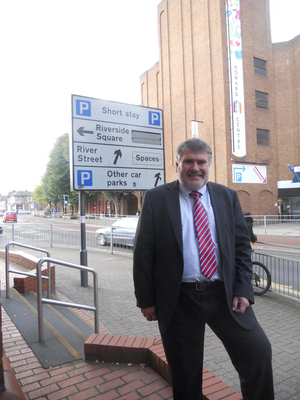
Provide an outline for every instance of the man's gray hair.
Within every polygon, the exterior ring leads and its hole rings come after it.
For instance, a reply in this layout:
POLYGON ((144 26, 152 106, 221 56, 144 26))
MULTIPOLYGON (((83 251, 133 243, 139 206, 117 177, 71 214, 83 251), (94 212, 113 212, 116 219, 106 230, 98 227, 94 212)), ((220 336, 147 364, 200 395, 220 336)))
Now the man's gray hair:
POLYGON ((200 139, 196 138, 191 138, 181 143, 178 147, 176 151, 175 158, 176 156, 176 162, 179 163, 183 151, 188 150, 190 150, 196 153, 204 151, 208 154, 209 165, 212 161, 212 151, 210 146, 204 141, 200 139))

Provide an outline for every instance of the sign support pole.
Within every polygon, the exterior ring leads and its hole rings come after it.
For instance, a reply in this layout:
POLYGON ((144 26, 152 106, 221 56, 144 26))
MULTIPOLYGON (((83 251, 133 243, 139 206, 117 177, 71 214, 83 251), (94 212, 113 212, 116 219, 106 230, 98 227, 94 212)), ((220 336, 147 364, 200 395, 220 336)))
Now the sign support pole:
MULTIPOLYGON (((80 191, 80 211, 81 225, 80 223, 81 229, 81 242, 80 261, 80 265, 84 266, 88 266, 87 259, 86 240, 86 236, 85 215, 85 191, 80 191)), ((88 272, 86 271, 81 270, 81 286, 83 287, 87 287, 88 285, 88 272)))

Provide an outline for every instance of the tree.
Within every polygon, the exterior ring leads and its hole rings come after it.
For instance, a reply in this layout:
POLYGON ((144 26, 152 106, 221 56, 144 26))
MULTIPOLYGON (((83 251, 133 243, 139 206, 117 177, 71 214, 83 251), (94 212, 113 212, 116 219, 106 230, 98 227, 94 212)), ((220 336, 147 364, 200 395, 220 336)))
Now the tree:
MULTIPOLYGON (((69 202, 72 207, 72 212, 75 205, 78 204, 78 192, 72 192, 70 189, 70 174, 69 151, 69 136, 67 133, 59 137, 58 137, 49 156, 50 160, 47 165, 45 174, 42 179, 42 184, 37 191, 36 196, 43 199, 43 201, 49 203, 51 209, 51 204, 55 204, 61 201, 63 194, 69 194, 69 202)), ((106 192, 106 191, 101 193, 114 201, 116 213, 118 216, 120 213, 120 203, 127 193, 123 192, 106 192)), ((96 192, 92 192, 86 191, 86 198, 93 198, 96 192)))
POLYGON ((107 191, 105 192, 101 192, 107 197, 113 200, 115 207, 116 212, 116 216, 120 215, 120 206, 121 200, 128 194, 124 192, 112 191, 107 191))
POLYGON ((41 204, 41 211, 42 209, 42 203, 48 203, 47 197, 46 197, 44 189, 44 187, 41 183, 41 185, 37 186, 33 192, 32 195, 33 200, 41 204))
POLYGON ((47 201, 47 200, 45 196, 43 185, 40 185, 36 187, 32 194, 32 198, 38 203, 42 203, 47 201))
POLYGON ((63 194, 69 194, 70 190, 70 177, 69 154, 69 135, 66 133, 58 138, 55 143, 53 148, 50 154, 50 160, 47 165, 45 174, 42 179, 42 184, 46 199, 49 204, 54 203, 60 202, 63 194))

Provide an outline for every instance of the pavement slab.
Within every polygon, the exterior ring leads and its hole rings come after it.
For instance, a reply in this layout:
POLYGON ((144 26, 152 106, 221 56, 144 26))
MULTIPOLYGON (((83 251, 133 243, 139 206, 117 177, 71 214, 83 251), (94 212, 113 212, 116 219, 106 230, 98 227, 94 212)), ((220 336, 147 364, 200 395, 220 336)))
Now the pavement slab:
MULTIPOLYGON (((128 254, 112 254, 99 250, 88 250, 88 266, 94 268, 99 274, 99 317, 101 327, 109 334, 116 335, 150 337, 159 337, 157 322, 147 322, 143 317, 140 310, 136 307, 132 279, 132 256, 128 254)), ((272 345, 276 400, 300 400, 300 301, 282 296, 276 293, 269 292, 263 296, 255 298, 255 304, 253 308, 259 321, 266 333, 272 345)), ((204 367, 238 392, 240 392, 239 379, 222 344, 208 327, 206 333, 204 367)), ((93 301, 92 276, 89 277, 89 286, 85 288, 81 286, 80 275, 79 271, 61 266, 56 266, 56 291, 67 297, 72 301, 83 304, 92 305, 93 301)), ((80 264, 80 259, 79 249, 48 247, 51 257, 73 263, 80 264)), ((3 275, 4 260, 0 260, 1 275, 3 275)), ((152 388, 145 389, 139 392, 146 392, 152 388)), ((22 364, 15 367, 22 368, 22 364)))

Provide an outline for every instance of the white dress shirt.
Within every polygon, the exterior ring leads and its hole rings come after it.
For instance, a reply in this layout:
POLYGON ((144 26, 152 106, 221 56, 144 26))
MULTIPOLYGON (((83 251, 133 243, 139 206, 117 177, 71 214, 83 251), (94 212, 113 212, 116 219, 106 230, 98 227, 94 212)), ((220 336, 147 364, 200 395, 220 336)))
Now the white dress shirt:
MULTIPOLYGON (((180 207, 182 226, 183 247, 184 269, 182 281, 184 282, 188 282, 208 280, 201 272, 200 265, 198 240, 195 228, 193 212, 194 199, 189 195, 190 191, 181 184, 179 184, 179 193, 180 207)), ((211 280, 222 279, 219 264, 220 257, 219 255, 214 214, 210 199, 209 193, 206 185, 199 190, 201 194, 200 200, 207 214, 215 253, 217 258, 218 265, 218 269, 211 280)))

